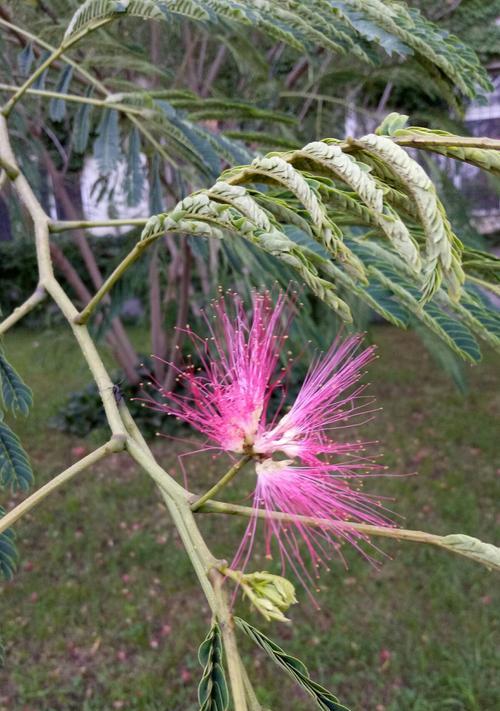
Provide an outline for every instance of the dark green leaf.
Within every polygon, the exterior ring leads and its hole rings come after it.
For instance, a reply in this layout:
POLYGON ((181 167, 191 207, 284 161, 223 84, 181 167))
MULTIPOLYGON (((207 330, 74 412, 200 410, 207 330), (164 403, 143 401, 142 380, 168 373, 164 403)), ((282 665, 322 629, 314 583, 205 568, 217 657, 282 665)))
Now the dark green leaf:
MULTIPOLYGON (((90 134, 91 122, 92 105, 88 104, 82 104, 78 109, 75 115, 73 130, 74 149, 77 153, 82 154, 86 151, 90 134)), ((85 96, 88 97, 92 94, 92 89, 90 86, 86 92, 85 96)))
POLYGON ((223 653, 221 635, 219 627, 215 622, 212 627, 207 637, 200 646, 198 653, 199 661, 204 670, 202 678, 198 688, 198 698, 200 706, 200 711, 227 711, 229 704, 229 694, 222 664, 222 659, 223 653))
POLYGON ((3 420, 0 412, 0 482, 4 487, 9 487, 13 490, 27 490, 31 485, 33 481, 33 472, 27 455, 22 446, 18 437, 3 420))
POLYGON ((125 190, 127 197, 127 204, 132 207, 136 206, 141 202, 144 192, 144 182, 145 178, 144 173, 144 169, 141 158, 141 144, 139 130, 135 127, 131 131, 129 137, 128 144, 127 163, 125 177, 125 190))
MULTIPOLYGON (((39 75, 33 84, 33 89, 41 90, 45 89, 45 82, 48 71, 48 68, 39 75)), ((39 66, 45 62, 52 53, 48 50, 43 51, 37 64, 39 66)))
POLYGON ((429 315, 449 337, 454 343, 459 351, 464 354, 473 362, 477 362, 481 360, 481 352, 478 344, 475 338, 469 329, 462 323, 458 320, 439 308, 433 303, 427 303, 424 308, 425 313, 429 315))
POLYGON ((157 155, 155 154, 151 163, 150 172, 150 177, 149 208, 151 214, 158 214, 162 212, 163 208, 163 203, 162 186, 160 176, 160 163, 157 155))
MULTIPOLYGON (((66 115, 66 100, 58 98, 54 98, 50 100, 49 109, 49 115, 52 121, 57 122, 62 122, 66 115)), ((67 94, 73 75, 73 67, 70 65, 66 65, 63 70, 62 70, 55 89, 58 93, 67 94)))
POLYGON ((121 158, 119 119, 118 112, 115 110, 106 109, 103 114, 97 130, 97 137, 94 143, 94 156, 98 164, 99 170, 101 175, 109 175, 116 167, 121 158))
POLYGON ((27 415, 32 404, 32 393, 29 387, 23 381, 21 377, 10 364, 0 349, 0 381, 2 392, 2 396, 5 407, 10 409, 15 416, 18 414, 27 415))
POLYGON ((256 628, 240 618, 236 617, 234 619, 237 626, 279 666, 291 676, 307 693, 314 698, 319 708, 323 711, 347 711, 346 707, 341 704, 335 696, 310 678, 308 671, 304 664, 299 660, 287 654, 285 651, 256 628))
MULTIPOLYGON (((11 580, 16 570, 19 556, 14 541, 15 537, 14 532, 10 529, 8 529, 0 534, 0 572, 6 580, 11 580)), ((5 515, 5 511, 0 505, 0 519, 5 515)), ((2 654, 0 649, 0 667, 2 654)))
POLYGON ((33 49, 33 44, 30 40, 23 49, 18 56, 18 63, 19 71, 24 78, 30 74, 32 65, 35 57, 33 49))

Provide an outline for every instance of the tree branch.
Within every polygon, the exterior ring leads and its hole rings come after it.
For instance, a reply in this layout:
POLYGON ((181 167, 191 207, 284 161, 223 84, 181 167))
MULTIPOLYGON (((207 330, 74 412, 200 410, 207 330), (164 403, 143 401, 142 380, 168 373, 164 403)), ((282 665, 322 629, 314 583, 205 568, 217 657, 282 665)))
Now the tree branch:
POLYGON ((117 437, 113 438, 106 443, 62 472, 36 491, 22 502, 3 516, 0 520, 0 534, 14 524, 22 517, 43 501, 46 497, 53 493, 77 474, 114 452, 124 451, 125 445, 125 437, 117 437))
MULTIPOLYGON (((442 536, 421 531, 372 525, 339 520, 321 519, 305 516, 288 514, 276 511, 267 511, 239 505, 216 501, 207 501, 192 510, 203 513, 218 513, 263 519, 270 519, 288 523, 299 523, 307 526, 338 531, 344 530, 357 532, 364 536, 370 536, 390 538, 405 541, 434 545, 460 555, 471 558, 491 568, 500 569, 500 551, 498 555, 498 562, 475 555, 464 548, 460 548, 450 541, 450 536, 442 536)), ((490 544, 481 544, 488 547, 495 548, 490 544)), ((462 535, 458 533, 451 538, 462 535)))
POLYGON ((52 221, 49 227, 51 233, 58 233, 66 231, 81 229, 92 229, 98 227, 111 227, 109 228, 127 226, 143 226, 148 222, 148 218, 127 218, 123 219, 107 219, 91 221, 83 220, 52 221))
POLYGON ((0 335, 2 335, 16 323, 33 310, 46 298, 46 291, 42 286, 38 286, 30 297, 22 304, 14 309, 12 313, 0 323, 0 335))

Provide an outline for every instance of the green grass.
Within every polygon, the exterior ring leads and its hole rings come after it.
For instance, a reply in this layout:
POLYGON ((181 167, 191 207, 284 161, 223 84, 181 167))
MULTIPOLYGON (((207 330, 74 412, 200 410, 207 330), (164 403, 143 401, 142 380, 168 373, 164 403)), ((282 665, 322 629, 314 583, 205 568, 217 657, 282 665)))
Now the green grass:
MULTIPOLYGON (((124 455, 116 455, 85 473, 16 526, 22 566, 13 582, 0 587, 1 634, 6 645, 6 667, 0 675, 0 711, 196 710, 196 688, 200 674, 195 651, 208 630, 209 613, 178 538, 151 483, 124 455)), ((381 569, 375 569, 353 550, 344 549, 348 570, 337 561, 321 578, 317 612, 300 589, 300 603, 291 612, 293 625, 264 624, 241 603, 238 612, 308 664, 313 677, 335 692, 352 711, 493 711, 500 704, 498 620, 499 578, 479 565, 430 548, 379 540, 381 569)), ((370 484, 370 490, 396 499, 390 506, 401 515, 405 526, 441 533, 464 532, 494 543, 499 540, 495 503, 498 499, 498 414, 500 403, 494 356, 489 354, 482 365, 470 370, 470 394, 461 397, 413 336, 381 327, 374 334, 381 356, 370 370, 371 390, 384 410, 358 434, 383 442, 384 463, 403 477, 383 478, 370 484)), ((98 431, 85 442, 45 428, 44 421, 55 413, 68 391, 87 383, 88 375, 70 338, 61 331, 43 334, 19 329, 6 337, 7 354, 35 391, 35 406, 28 420, 14 423, 32 457, 38 486, 80 456, 76 447, 90 449, 106 436, 98 431)), ((300 711, 314 707, 311 702, 259 652, 242 640, 249 670, 263 704, 275 711, 300 711)), ((243 520, 200 515, 201 525, 217 555, 230 558, 244 527, 243 520)), ((189 468, 191 489, 202 491, 224 467, 220 460, 191 458, 189 468)), ((177 469, 178 446, 162 439, 154 444, 160 461, 170 470, 177 469)), ((249 471, 241 474, 227 496, 239 501, 252 484, 249 471)), ((258 545, 253 569, 269 567, 258 545)), ((4 492, 4 504, 9 508, 17 501, 4 492)))

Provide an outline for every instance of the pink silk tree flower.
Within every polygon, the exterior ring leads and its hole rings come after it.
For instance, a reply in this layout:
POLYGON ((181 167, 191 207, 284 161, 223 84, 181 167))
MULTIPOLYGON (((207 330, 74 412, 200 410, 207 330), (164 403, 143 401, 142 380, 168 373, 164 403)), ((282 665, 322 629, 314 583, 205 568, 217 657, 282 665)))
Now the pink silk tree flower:
POLYGON ((317 568, 339 552, 341 541, 347 541, 357 547, 368 536, 345 524, 349 522, 391 526, 381 502, 361 491, 364 478, 381 469, 365 456, 366 444, 358 440, 340 441, 334 436, 336 431, 353 426, 372 411, 372 400, 363 395, 365 386, 358 384, 366 366, 374 357, 373 347, 360 350, 362 337, 337 338, 328 351, 313 361, 294 401, 286 411, 283 403, 270 409, 270 398, 278 387, 283 388, 289 368, 280 368, 280 352, 285 344, 294 309, 287 295, 280 294, 275 305, 267 292, 253 294, 251 316, 247 315, 240 297, 231 292, 232 309, 223 297, 214 303, 211 318, 206 316, 210 337, 204 340, 189 331, 201 367, 196 372, 192 366, 179 374, 179 382, 183 387, 183 393, 160 392, 167 401, 153 406, 176 416, 205 435, 213 448, 227 452, 244 454, 253 457, 257 479, 253 497, 255 513, 250 520, 245 536, 231 565, 244 569, 250 557, 259 517, 265 518, 266 555, 277 549, 283 570, 288 564, 308 589, 313 581, 307 559, 317 568), (308 525, 301 517, 313 519, 315 526, 308 525))
MULTIPOLYGON (((266 557, 272 558, 273 542, 281 563, 281 574, 289 566, 308 592, 315 581, 310 571, 312 566, 317 579, 319 566, 323 566, 328 569, 328 562, 336 555, 341 557, 340 542, 345 541, 353 545, 366 557, 359 544, 369 537, 344 524, 354 522, 383 526, 393 525, 384 514, 380 500, 362 492, 360 486, 363 475, 356 471, 357 463, 325 464, 317 466, 301 466, 291 460, 266 459, 256 464, 257 484, 254 492, 253 507, 256 513, 250 520, 245 535, 231 564, 232 568, 245 568, 252 552, 260 511, 264 512, 266 557), (280 514, 286 514, 287 520, 280 519, 280 514), (307 557, 312 565, 308 565, 307 557)), ((364 471, 368 466, 363 462, 364 471)))
POLYGON ((281 293, 274 304, 269 293, 254 293, 252 299, 252 314, 248 317, 241 299, 237 294, 231 293, 232 310, 223 297, 213 303, 210 316, 204 315, 211 336, 203 340, 188 330, 201 366, 196 373, 192 367, 179 371, 178 380, 183 387, 184 393, 165 392, 160 385, 158 388, 168 404, 149 402, 150 406, 177 417, 205 435, 214 447, 230 453, 251 453, 257 433, 261 427, 271 395, 282 379, 276 372, 292 313, 284 314, 285 296, 281 293))
POLYGON ((357 354, 362 338, 358 335, 342 341, 336 339, 329 350, 322 358, 318 358, 311 364, 302 386, 290 409, 272 426, 258 433, 254 446, 254 452, 266 455, 281 452, 287 457, 298 458, 304 463, 309 465, 322 464, 317 455, 338 455, 356 450, 365 445, 361 443, 340 443, 331 439, 330 432, 351 418, 368 412, 366 399, 361 397, 363 386, 350 390, 359 380, 363 372, 363 368, 374 358, 374 348, 368 348, 357 354))

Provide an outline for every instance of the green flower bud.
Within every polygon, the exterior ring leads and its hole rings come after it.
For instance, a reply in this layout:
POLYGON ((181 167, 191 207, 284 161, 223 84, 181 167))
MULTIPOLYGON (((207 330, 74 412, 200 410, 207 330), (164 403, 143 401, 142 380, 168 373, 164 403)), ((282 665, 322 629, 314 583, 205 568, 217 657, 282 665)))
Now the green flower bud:
POLYGON ((256 609, 268 620, 289 621, 283 613, 287 611, 289 607, 297 602, 294 586, 286 578, 263 571, 249 574, 242 574, 240 578, 240 583, 245 594, 256 609))

